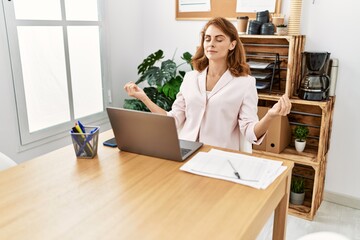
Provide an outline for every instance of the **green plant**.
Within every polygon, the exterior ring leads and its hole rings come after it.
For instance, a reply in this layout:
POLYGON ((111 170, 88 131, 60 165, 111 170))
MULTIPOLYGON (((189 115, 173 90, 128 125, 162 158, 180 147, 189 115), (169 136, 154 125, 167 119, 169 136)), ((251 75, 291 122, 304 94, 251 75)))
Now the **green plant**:
POLYGON ((294 132, 295 139, 296 139, 300 141, 305 141, 309 134, 309 128, 306 126, 299 125, 295 127, 294 132))
POLYGON ((291 191, 295 193, 304 193, 305 191, 305 182, 304 178, 300 177, 294 177, 293 175, 291 182, 291 191))
MULTIPOLYGON (((145 81, 148 83, 149 87, 143 89, 146 94, 153 102, 167 111, 171 110, 171 107, 176 98, 177 93, 178 93, 186 71, 178 71, 179 67, 184 64, 189 64, 192 70, 191 60, 192 56, 189 52, 184 52, 181 58, 185 61, 177 66, 173 59, 174 58, 161 61, 164 57, 162 50, 158 50, 147 57, 143 61, 138 67, 138 73, 140 76, 136 83, 136 85, 145 81), (156 62, 161 62, 160 67, 154 66, 156 62)), ((124 108, 142 111, 150 111, 139 99, 125 99, 124 108)))

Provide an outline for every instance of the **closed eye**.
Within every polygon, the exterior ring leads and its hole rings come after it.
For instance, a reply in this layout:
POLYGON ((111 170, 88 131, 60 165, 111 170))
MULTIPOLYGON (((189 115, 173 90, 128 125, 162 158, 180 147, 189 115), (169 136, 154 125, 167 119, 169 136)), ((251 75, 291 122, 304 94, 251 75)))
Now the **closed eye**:
MULTIPOLYGON (((223 35, 218 35, 214 37, 215 39, 215 41, 219 42, 223 42, 221 41, 225 40, 225 36, 223 35)), ((206 35, 204 41, 208 42, 211 41, 211 37, 210 35, 206 35)))

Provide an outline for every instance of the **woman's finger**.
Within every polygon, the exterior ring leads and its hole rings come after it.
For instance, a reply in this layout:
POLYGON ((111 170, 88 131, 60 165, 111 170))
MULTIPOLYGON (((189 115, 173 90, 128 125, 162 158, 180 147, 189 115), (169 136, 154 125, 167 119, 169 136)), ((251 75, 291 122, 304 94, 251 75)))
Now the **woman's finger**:
POLYGON ((280 114, 284 116, 285 116, 290 113, 291 107, 291 103, 288 97, 286 96, 288 95, 283 95, 280 100, 281 102, 282 107, 281 112, 280 114))

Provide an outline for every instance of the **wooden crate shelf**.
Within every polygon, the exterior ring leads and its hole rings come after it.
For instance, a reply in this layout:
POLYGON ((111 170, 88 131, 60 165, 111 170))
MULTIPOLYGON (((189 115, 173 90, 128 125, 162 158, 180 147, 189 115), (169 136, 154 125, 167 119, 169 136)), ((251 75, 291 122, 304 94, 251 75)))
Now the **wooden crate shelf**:
MULTIPOLYGON (((294 148, 294 139, 291 140, 290 148, 285 149, 287 156, 295 156, 294 159, 300 159, 302 158, 296 155, 304 156, 304 162, 310 159, 310 161, 318 162, 328 151, 331 128, 331 120, 334 101, 334 97, 330 97, 328 101, 310 101, 299 99, 289 99, 292 103, 292 110, 288 117, 292 131, 296 125, 305 125, 309 126, 310 133, 310 137, 307 141, 306 151, 303 153, 297 153, 294 148)), ((273 95, 259 94, 259 106, 273 107, 271 106, 276 103, 281 96, 277 95, 278 96, 273 95)))
POLYGON ((305 180, 305 200, 303 204, 299 205, 289 204, 289 213, 296 216, 299 216, 306 219, 311 220, 313 219, 323 199, 323 191, 325 176, 325 172, 324 165, 325 161, 321 161, 319 165, 315 167, 308 166, 299 164, 295 164, 294 170, 293 171, 293 175, 298 176, 303 176, 305 180))
POLYGON ((270 94, 268 91, 258 92, 259 98, 259 106, 272 107, 280 98, 284 94, 288 95, 292 103, 292 109, 288 117, 290 123, 291 131, 298 125, 305 125, 309 126, 310 133, 304 152, 298 153, 294 147, 294 139, 292 139, 290 144, 280 154, 254 150, 252 152, 263 154, 280 159, 292 160, 296 164, 292 172, 296 175, 306 175, 305 185, 306 189, 305 197, 305 201, 303 205, 289 205, 289 213, 312 221, 322 201, 324 188, 327 155, 331 131, 332 117, 333 109, 335 98, 331 97, 326 101, 308 101, 297 98, 297 91, 301 78, 301 60, 305 45, 306 36, 300 35, 297 36, 239 35, 247 54, 253 57, 254 53, 257 58, 262 56, 266 62, 266 53, 275 54, 279 54, 281 62, 280 67, 280 91, 275 84, 270 94))
POLYGON ((301 65, 301 53, 303 52, 305 44, 305 36, 302 35, 294 36, 254 35, 240 35, 241 40, 247 53, 264 53, 279 54, 281 62, 280 67, 280 91, 275 86, 271 94, 282 94, 286 93, 289 97, 296 96, 296 87, 300 81, 301 65))
MULTIPOLYGON (((326 169, 326 158, 329 146, 329 142, 331 130, 332 115, 335 98, 333 96, 326 101, 309 101, 300 99, 295 97, 290 99, 292 106, 291 112, 288 116, 292 132, 295 126, 299 124, 308 125, 310 130, 310 134, 312 138, 308 138, 306 147, 304 152, 299 153, 295 150, 294 143, 294 139, 292 139, 289 145, 280 154, 254 150, 253 152, 263 154, 280 159, 292 160, 295 164, 293 171, 293 175, 299 175, 306 176, 306 180, 305 184, 306 190, 305 201, 303 205, 289 205, 289 213, 296 216, 309 220, 313 219, 323 199, 323 195, 326 169)), ((281 95, 259 93, 259 106, 265 106, 270 107, 278 101, 281 95)))
MULTIPOLYGON (((297 99, 291 99, 293 107, 292 110, 296 110, 296 114, 289 114, 289 119, 292 121, 318 126, 312 133, 317 135, 313 139, 309 140, 304 152, 299 153, 294 149, 293 139, 288 147, 286 147, 280 154, 254 150, 255 153, 260 152, 263 154, 281 159, 292 160, 295 164, 293 171, 293 175, 300 175, 305 176, 306 180, 305 186, 306 188, 306 193, 304 205, 289 205, 289 213, 296 216, 309 220, 313 219, 323 199, 323 195, 325 178, 327 153, 328 149, 330 135, 331 131, 332 113, 334 102, 334 98, 330 98, 329 101, 323 102, 314 102, 297 99), (293 116, 298 114, 300 111, 309 114, 302 116, 293 116)), ((259 98, 259 104, 268 106, 272 106, 279 98, 281 96, 265 96, 261 95, 259 98)))

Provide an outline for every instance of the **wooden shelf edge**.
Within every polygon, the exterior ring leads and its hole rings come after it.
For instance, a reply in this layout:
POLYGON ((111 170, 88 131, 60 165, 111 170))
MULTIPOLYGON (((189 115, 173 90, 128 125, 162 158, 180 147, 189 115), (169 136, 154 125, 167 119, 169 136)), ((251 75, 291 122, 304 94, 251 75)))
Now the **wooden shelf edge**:
MULTIPOLYGON (((322 108, 326 107, 329 104, 333 101, 332 98, 334 97, 330 97, 330 99, 326 101, 313 101, 305 100, 297 98, 290 98, 291 103, 298 104, 314 106, 318 106, 322 108)), ((263 100, 278 101, 282 95, 280 94, 274 94, 258 93, 258 96, 259 100, 263 100)))
POLYGON ((295 163, 311 166, 316 168, 319 166, 319 162, 317 160, 316 162, 317 158, 316 152, 312 151, 305 151, 301 153, 297 153, 295 149, 291 147, 287 147, 280 153, 273 153, 264 151, 256 150, 253 149, 253 153, 263 154, 264 155, 283 159, 292 161, 295 163))
POLYGON ((299 206, 297 209, 292 208, 292 204, 289 204, 288 213, 288 214, 308 220, 313 220, 314 216, 311 215, 311 209, 308 207, 304 206, 300 206, 301 210, 299 210, 299 206))
POLYGON ((262 93, 258 93, 258 96, 259 100, 265 100, 278 101, 282 95, 280 94, 272 94, 262 93))
POLYGON ((323 101, 315 101, 305 100, 298 98, 292 98, 290 99, 292 103, 301 104, 305 105, 318 106, 322 108, 326 107, 330 102, 331 104, 332 99, 327 100, 323 101))
POLYGON ((295 36, 287 35, 259 35, 243 34, 239 34, 240 39, 243 38, 250 38, 267 39, 285 39, 289 40, 293 37, 295 36))

